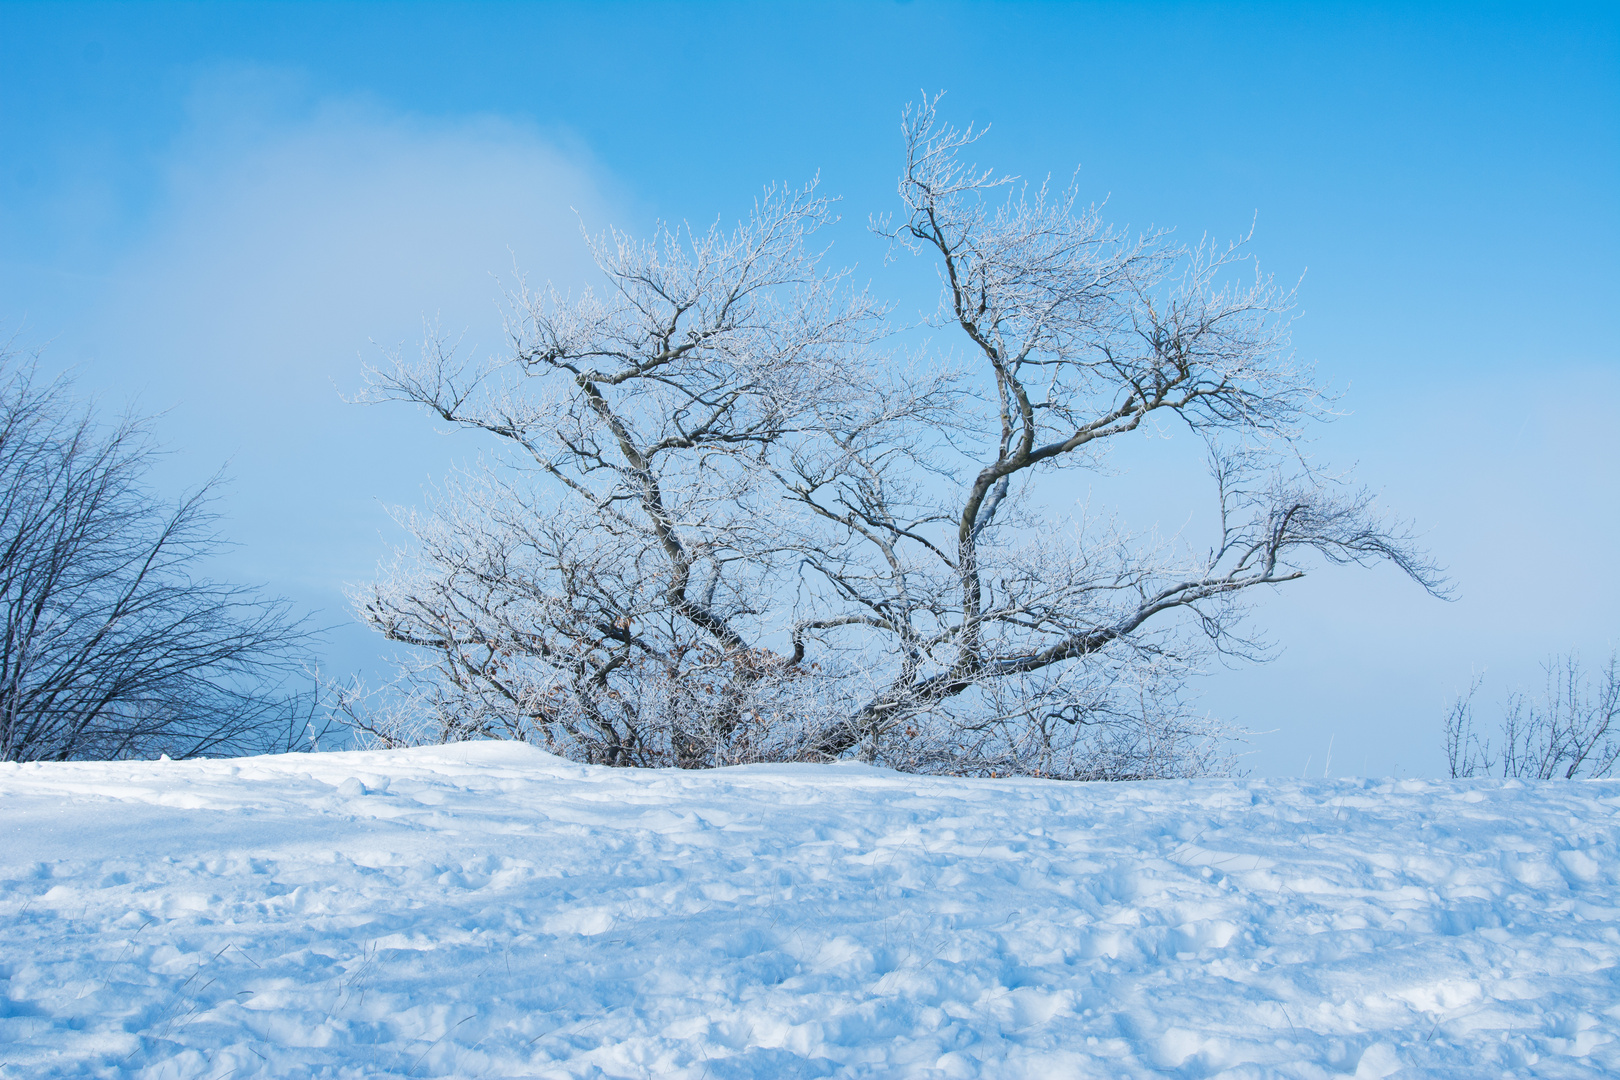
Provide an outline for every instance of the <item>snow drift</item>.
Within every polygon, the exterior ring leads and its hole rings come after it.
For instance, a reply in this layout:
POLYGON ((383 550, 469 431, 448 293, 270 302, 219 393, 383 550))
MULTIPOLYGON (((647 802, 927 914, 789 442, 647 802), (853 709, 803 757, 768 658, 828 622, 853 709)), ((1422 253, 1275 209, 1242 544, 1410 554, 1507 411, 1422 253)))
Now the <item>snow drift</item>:
POLYGON ((858 766, 753 766, 705 772, 611 770, 574 765, 518 744, 475 743, 428 749, 207 761, 0 766, 0 1076, 189 1077, 1030 1077, 1598 1076, 1620 1074, 1620 783, 1201 781, 1101 784, 919 778, 858 766))

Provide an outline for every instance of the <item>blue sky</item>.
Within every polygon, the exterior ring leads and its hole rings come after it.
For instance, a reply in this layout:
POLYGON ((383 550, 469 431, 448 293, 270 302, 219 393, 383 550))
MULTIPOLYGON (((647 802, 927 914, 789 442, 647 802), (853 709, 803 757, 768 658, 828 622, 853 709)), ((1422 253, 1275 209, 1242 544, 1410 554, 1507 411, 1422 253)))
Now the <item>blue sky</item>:
MULTIPOLYGON (((1321 433, 1318 456, 1349 467, 1422 527, 1461 597, 1443 604, 1387 571, 1326 570, 1261 602, 1255 619, 1283 649, 1273 664, 1215 673, 1204 688, 1207 707, 1260 732, 1247 763, 1260 774, 1319 773, 1331 744, 1334 773, 1436 774, 1443 707, 1481 669, 1486 701, 1537 682, 1540 661, 1571 648, 1596 661, 1620 644, 1620 441, 1613 406, 1620 397, 1620 8, 1614 5, 948 4, 906 4, 0 5, 0 325, 115 407, 164 412, 157 429, 173 452, 158 479, 175 492, 227 465, 231 573, 267 584, 342 623, 341 583, 366 579, 393 537, 383 505, 416 502, 423 483, 479 448, 406 412, 343 405, 365 358, 418 337, 425 317, 494 347, 501 279, 581 280, 578 228, 733 216, 765 182, 820 177, 845 203, 834 252, 913 309, 932 303, 932 276, 917 266, 886 267, 864 221, 892 207, 900 106, 923 90, 945 89, 950 118, 993 123, 982 159, 1023 176, 1069 175, 1118 222, 1230 237, 1257 221, 1255 252, 1282 279, 1304 278, 1296 340, 1348 414, 1321 433)), ((328 668, 367 664, 378 650, 357 627, 334 633, 328 668)))

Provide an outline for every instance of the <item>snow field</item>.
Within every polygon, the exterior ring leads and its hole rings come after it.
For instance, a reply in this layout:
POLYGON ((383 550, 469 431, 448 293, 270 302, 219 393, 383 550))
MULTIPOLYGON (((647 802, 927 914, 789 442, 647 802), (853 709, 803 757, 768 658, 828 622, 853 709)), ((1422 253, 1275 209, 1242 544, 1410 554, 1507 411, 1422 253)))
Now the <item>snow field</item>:
POLYGON ((472 743, 440 748, 214 761, 0 766, 0 1077, 665 1077, 689 1079, 818 1077, 1594 1077, 1620 1074, 1620 782, 1217 781, 1098 784, 917 778, 860 766, 757 766, 697 773, 583 768, 518 744, 472 743))

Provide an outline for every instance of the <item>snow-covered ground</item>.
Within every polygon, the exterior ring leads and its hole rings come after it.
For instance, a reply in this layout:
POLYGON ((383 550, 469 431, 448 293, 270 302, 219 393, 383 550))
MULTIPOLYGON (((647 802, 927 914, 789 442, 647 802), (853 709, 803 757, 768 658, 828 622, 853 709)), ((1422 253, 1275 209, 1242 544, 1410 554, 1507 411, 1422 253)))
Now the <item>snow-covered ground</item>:
POLYGON ((1232 781, 1078 785, 915 778, 855 765, 738 768, 702 773, 587 769, 519 745, 482 743, 410 751, 289 756, 228 761, 0 766, 0 1076, 237 1077, 1034 1077, 1620 1076, 1620 783, 1232 781))

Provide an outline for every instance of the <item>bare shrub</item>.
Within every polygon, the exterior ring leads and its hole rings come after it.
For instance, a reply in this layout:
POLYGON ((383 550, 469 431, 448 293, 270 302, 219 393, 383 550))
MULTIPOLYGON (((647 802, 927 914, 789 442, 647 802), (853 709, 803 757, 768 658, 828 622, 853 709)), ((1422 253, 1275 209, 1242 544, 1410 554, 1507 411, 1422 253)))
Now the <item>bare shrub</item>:
POLYGON ((1477 677, 1466 693, 1453 702, 1444 722, 1444 742, 1452 778, 1498 775, 1508 779, 1603 778, 1612 776, 1620 757, 1620 669, 1613 654, 1595 681, 1574 654, 1550 660, 1544 667, 1545 688, 1539 701, 1520 693, 1509 694, 1493 736, 1481 733, 1474 721, 1473 700, 1483 681, 1477 677))

